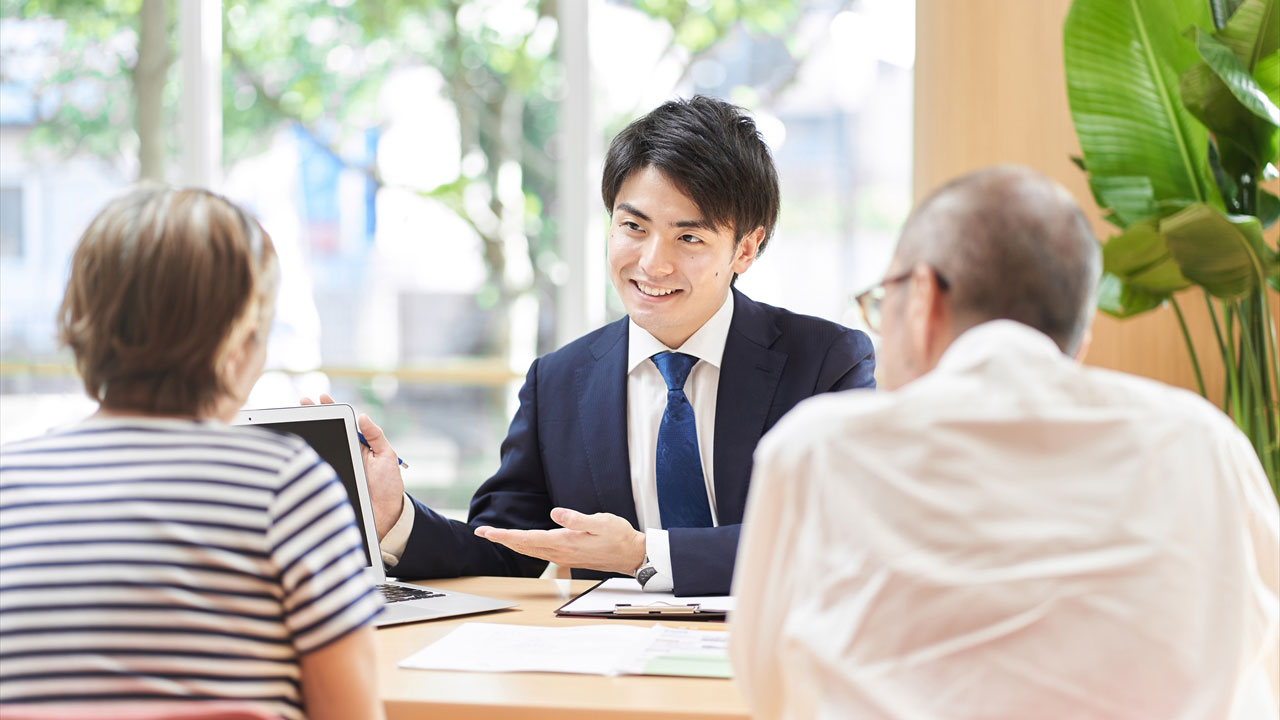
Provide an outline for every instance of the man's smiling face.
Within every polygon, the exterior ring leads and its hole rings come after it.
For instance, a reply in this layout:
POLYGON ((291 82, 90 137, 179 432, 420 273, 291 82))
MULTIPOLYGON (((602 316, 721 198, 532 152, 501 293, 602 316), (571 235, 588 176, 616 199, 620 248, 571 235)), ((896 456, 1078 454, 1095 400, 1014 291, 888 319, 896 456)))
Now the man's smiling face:
POLYGON ((609 260, 611 279, 631 319, 670 348, 678 348, 722 306, 734 275, 744 273, 753 263, 763 230, 752 231, 735 245, 732 229, 713 227, 693 201, 652 166, 635 171, 622 184, 613 205, 609 241, 609 260))

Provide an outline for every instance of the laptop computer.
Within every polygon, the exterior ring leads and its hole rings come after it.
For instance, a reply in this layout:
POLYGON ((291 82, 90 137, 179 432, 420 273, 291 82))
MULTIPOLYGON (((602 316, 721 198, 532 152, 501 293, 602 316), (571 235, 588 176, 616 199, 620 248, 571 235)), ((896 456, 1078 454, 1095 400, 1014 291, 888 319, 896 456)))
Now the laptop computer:
POLYGON ((360 455, 355 412, 349 404, 324 404, 320 405, 244 410, 239 412, 232 424, 251 425, 296 435, 308 442, 320 457, 332 466, 347 491, 364 543, 368 575, 382 590, 386 605, 374 624, 381 626, 493 611, 517 606, 515 602, 403 583, 388 580, 379 547, 367 482, 360 455))

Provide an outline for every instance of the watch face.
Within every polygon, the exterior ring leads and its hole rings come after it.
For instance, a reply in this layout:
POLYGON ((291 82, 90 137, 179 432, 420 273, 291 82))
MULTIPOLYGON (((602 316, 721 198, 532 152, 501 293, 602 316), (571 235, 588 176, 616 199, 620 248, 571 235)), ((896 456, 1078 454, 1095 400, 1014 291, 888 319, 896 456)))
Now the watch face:
POLYGON ((644 565, 637 573, 636 578, 642 588, 643 588, 652 577, 657 574, 657 570, 653 567, 649 565, 644 565))

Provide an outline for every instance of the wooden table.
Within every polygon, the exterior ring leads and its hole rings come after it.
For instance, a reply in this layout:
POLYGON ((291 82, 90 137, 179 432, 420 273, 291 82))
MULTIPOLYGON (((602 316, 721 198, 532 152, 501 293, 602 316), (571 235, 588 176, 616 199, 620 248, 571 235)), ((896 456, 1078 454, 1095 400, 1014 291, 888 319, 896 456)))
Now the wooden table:
MULTIPOLYGON (((396 664, 465 621, 563 627, 621 622, 651 624, 647 621, 555 617, 554 610, 576 594, 592 586, 591 581, 518 578, 474 577, 429 581, 430 586, 518 601, 518 608, 492 613, 381 628, 376 631, 380 689, 389 720, 425 719, 438 720, 477 720, 608 719, 625 720, 691 718, 711 720, 743 720, 749 717, 741 696, 731 680, 635 676, 614 677, 541 673, 476 673, 399 669, 396 664)), ((666 625, 703 630, 724 630, 723 622, 664 622, 666 625)))

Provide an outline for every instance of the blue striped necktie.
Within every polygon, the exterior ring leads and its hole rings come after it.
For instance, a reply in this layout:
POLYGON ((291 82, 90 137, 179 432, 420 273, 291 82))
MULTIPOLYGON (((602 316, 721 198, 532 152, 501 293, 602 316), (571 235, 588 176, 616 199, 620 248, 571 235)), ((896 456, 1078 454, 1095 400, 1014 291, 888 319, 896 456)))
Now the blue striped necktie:
POLYGON ((663 352, 652 357, 668 388, 667 403, 658 432, 656 455, 656 480, 659 509, 663 528, 698 527, 712 527, 712 520, 697 439, 694 411, 683 389, 686 379, 698 358, 683 353, 663 352))

